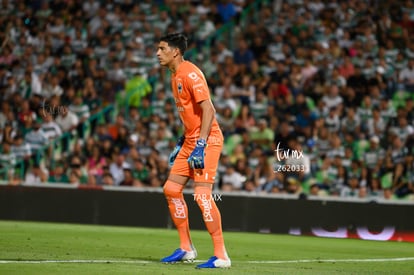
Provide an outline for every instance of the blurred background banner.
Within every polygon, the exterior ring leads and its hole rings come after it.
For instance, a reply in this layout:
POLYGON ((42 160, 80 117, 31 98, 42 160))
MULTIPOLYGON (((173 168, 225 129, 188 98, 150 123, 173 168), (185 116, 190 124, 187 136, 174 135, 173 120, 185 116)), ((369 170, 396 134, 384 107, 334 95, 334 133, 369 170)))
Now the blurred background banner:
MULTIPOLYGON (((390 203, 386 201, 376 202, 372 201, 358 202, 330 199, 300 199, 290 196, 283 196, 279 195, 260 197, 230 192, 220 194, 220 200, 216 202, 222 213, 223 218, 223 230, 229 231, 254 232, 299 235, 309 235, 321 237, 346 238, 357 238, 366 240, 399 241, 414 242, 414 222, 411 216, 412 205, 404 203, 390 203)), ((119 188, 79 188, 64 186, 22 186, 16 187, 0 186, 0 220, 20 220, 73 223, 169 228, 173 227, 168 211, 165 206, 165 199, 161 190, 157 189, 137 190, 129 187, 119 188)), ((186 192, 185 196, 188 202, 190 220, 192 229, 204 229, 204 224, 198 213, 198 209, 191 192, 186 192)))

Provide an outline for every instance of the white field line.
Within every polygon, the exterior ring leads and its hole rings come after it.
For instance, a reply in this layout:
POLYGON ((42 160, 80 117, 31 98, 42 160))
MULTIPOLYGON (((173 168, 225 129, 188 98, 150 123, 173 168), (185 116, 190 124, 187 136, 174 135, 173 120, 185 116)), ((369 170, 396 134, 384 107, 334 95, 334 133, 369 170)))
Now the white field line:
POLYGON ((355 259, 313 259, 291 260, 269 261, 247 261, 248 263, 261 264, 276 264, 295 263, 312 263, 316 262, 320 263, 327 262, 325 263, 336 262, 389 262, 410 261, 414 261, 414 257, 404 257, 402 258, 377 258, 355 259))
MULTIPOLYGON (((319 263, 342 262, 393 262, 410 261, 414 261, 414 257, 404 257, 400 258, 377 258, 355 259, 310 259, 288 260, 280 260, 258 261, 232 261, 235 263, 264 264, 279 264, 302 263, 313 263, 317 262, 319 263)), ((98 263, 131 264, 141 264, 160 263, 157 261, 133 260, 78 260, 73 260, 0 260, 0 264, 36 264, 59 263, 82 263, 93 264, 98 263)), ((203 262, 205 261, 199 260, 193 262, 203 262)))
POLYGON ((58 263, 111 263, 132 264, 145 264, 154 263, 154 261, 136 260, 92 260, 94 259, 88 260, 79 260, 73 259, 75 260, 0 260, 0 264, 37 264, 58 263))

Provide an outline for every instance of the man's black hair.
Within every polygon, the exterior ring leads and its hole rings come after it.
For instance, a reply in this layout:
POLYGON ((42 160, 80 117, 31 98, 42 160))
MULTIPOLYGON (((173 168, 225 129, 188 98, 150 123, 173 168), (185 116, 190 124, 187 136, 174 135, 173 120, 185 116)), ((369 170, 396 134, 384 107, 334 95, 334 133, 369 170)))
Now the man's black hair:
POLYGON ((170 33, 160 38, 160 41, 167 42, 170 47, 174 47, 179 49, 182 55, 184 55, 184 54, 187 49, 187 38, 184 34, 180 33, 170 33))

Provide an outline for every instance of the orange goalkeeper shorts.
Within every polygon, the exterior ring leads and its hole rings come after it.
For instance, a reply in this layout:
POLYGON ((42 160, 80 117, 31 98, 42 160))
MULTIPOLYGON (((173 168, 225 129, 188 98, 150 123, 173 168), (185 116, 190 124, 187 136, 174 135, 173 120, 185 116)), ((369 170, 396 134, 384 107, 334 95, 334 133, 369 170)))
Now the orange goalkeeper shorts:
POLYGON ((204 165, 204 169, 192 169, 187 161, 188 158, 194 149, 196 144, 196 139, 189 140, 185 139, 184 143, 179 153, 176 158, 172 167, 170 173, 173 174, 184 176, 191 178, 195 182, 214 183, 218 166, 219 161, 223 146, 223 138, 209 137, 207 140, 207 146, 205 149, 204 165))

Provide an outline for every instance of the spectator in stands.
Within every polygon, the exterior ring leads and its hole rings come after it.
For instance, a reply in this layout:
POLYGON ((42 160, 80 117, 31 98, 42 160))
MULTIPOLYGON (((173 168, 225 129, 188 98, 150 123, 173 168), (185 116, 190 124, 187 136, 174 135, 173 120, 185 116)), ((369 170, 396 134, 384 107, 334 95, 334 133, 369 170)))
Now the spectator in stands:
POLYGON ((150 179, 150 170, 148 166, 139 158, 138 158, 134 160, 132 170, 133 178, 137 180, 138 182, 137 186, 141 186, 148 185, 150 184, 151 177, 150 179))
POLYGON ((127 127, 124 125, 118 129, 118 134, 116 138, 116 139, 113 140, 113 144, 112 144, 119 152, 124 153, 128 152, 129 148, 129 137, 130 135, 127 127))
POLYGON ((62 131, 60 127, 56 122, 52 115, 53 114, 51 114, 47 112, 43 112, 43 121, 41 125, 41 128, 44 134, 47 138, 49 140, 55 139, 61 136, 62 135, 62 131))
POLYGON ((23 98, 28 99, 33 95, 35 94, 42 95, 42 88, 40 80, 36 73, 35 73, 29 69, 28 68, 24 75, 24 78, 20 81, 18 89, 23 98))
MULTIPOLYGON (((239 160, 246 160, 247 157, 246 156, 245 149, 242 144, 236 144, 232 152, 229 156, 229 162, 234 165, 236 165, 236 162, 237 164, 239 160)), ((245 172, 244 170, 243 172, 245 172)))
POLYGON ((263 118, 267 115, 269 106, 270 104, 267 96, 264 92, 259 90, 255 92, 255 98, 249 102, 249 104, 248 108, 247 108, 243 106, 241 107, 246 110, 250 110, 255 120, 257 120, 261 118, 263 118))
POLYGON ((145 123, 149 123, 150 121, 150 119, 153 113, 153 107, 151 106, 151 102, 148 97, 144 97, 143 99, 142 97, 142 103, 139 109, 140 119, 145 123))
POLYGON ((300 105, 300 109, 298 113, 295 118, 296 124, 296 128, 295 130, 299 133, 303 133, 304 129, 313 125, 317 117, 315 113, 308 107, 306 103, 300 105))
POLYGON ((399 74, 398 76, 398 80, 401 85, 401 89, 402 88, 412 93, 413 91, 414 93, 414 60, 412 57, 408 62, 408 66, 403 68, 399 74))
POLYGON ((356 134, 357 135, 359 134, 361 122, 360 121, 360 117, 356 115, 356 111, 354 107, 350 106, 346 108, 346 114, 341 120, 341 131, 344 132, 352 132, 356 134))
POLYGON ((251 129, 250 133, 250 137, 251 141, 257 144, 266 151, 271 149, 272 147, 272 143, 274 139, 274 133, 268 126, 268 122, 264 119, 259 119, 258 123, 257 124, 257 128, 253 129, 251 129))
POLYGON ((151 170, 150 181, 150 186, 153 187, 161 187, 165 181, 166 180, 167 180, 169 173, 169 165, 167 160, 163 160, 161 159, 158 164, 158 166, 154 169, 151 170))
POLYGON ((407 154, 408 154, 408 150, 404 145, 400 137, 394 134, 392 134, 391 141, 391 143, 387 151, 386 156, 390 162, 393 168, 393 181, 392 186, 394 190, 398 188, 400 185, 402 181, 403 172, 405 167, 405 163, 407 154))
POLYGON ((231 191, 240 190, 243 188, 243 184, 246 179, 246 178, 234 169, 236 168, 232 165, 228 165, 225 173, 222 177, 221 188, 222 191, 231 191))
POLYGON ((80 185, 81 183, 79 174, 75 171, 70 171, 69 174, 69 184, 74 185, 80 185))
POLYGON ((12 179, 14 175, 14 173, 16 162, 16 157, 12 150, 11 144, 7 142, 3 142, 1 147, 0 160, 0 169, 7 169, 7 175, 8 179, 12 179))
POLYGON ((237 49, 233 51, 233 55, 235 64, 239 65, 240 71, 245 72, 247 72, 250 68, 251 63, 255 57, 254 58, 253 52, 249 49, 248 44, 248 42, 244 39, 242 38, 238 40, 237 46, 238 44, 237 49))
POLYGON ((281 121, 278 128, 276 129, 275 130, 274 143, 277 148, 278 143, 280 148, 285 148, 285 149, 289 148, 289 141, 294 138, 295 138, 295 134, 294 129, 290 124, 288 121, 281 121))
POLYGON ((355 176, 352 175, 348 180, 347 185, 342 188, 340 195, 342 197, 354 197, 354 198, 359 196, 359 187, 360 189, 359 183, 359 179, 355 176))
POLYGON ((222 64, 224 63, 226 58, 230 57, 232 59, 234 54, 233 53, 227 46, 223 41, 218 40, 216 43, 217 50, 218 54, 218 56, 217 60, 218 64, 222 64))
POLYGON ((70 159, 69 165, 69 169, 67 173, 69 177, 69 182, 72 184, 86 184, 88 181, 88 173, 85 164, 81 158, 77 156, 72 156, 70 159))
POLYGON ((226 108, 229 108, 231 111, 231 115, 236 114, 240 107, 240 103, 234 98, 232 93, 230 89, 225 89, 222 95, 220 96, 216 96, 214 99, 216 110, 219 115, 223 115, 225 111, 226 108))
POLYGON ((235 132, 238 133, 244 132, 250 129, 256 125, 256 121, 250 109, 246 104, 245 106, 241 106, 241 107, 240 111, 235 120, 234 127, 235 125, 235 132))
POLYGON ((87 162, 87 166, 88 174, 96 177, 99 178, 98 181, 100 180, 104 172, 103 167, 107 166, 107 163, 105 158, 102 154, 100 146, 98 144, 94 144, 92 148, 92 151, 90 156, 88 157, 87 162))
POLYGON ((216 29, 214 23, 208 13, 200 13, 198 17, 199 17, 198 21, 199 19, 198 25, 196 29, 197 47, 199 49, 201 49, 201 47, 205 42, 208 37, 214 33, 216 29))
POLYGON ((222 114, 218 113, 217 115, 217 119, 221 127, 221 129, 225 138, 229 137, 233 132, 235 118, 234 118, 232 110, 230 107, 227 107, 224 109, 222 114))
POLYGON ((378 176, 383 165, 384 165, 385 151, 380 145, 380 140, 378 136, 372 136, 370 139, 369 146, 365 151, 362 156, 362 159, 363 163, 367 170, 369 177, 373 177, 378 176))
POLYGON ((32 155, 32 153, 30 145, 24 141, 24 137, 20 135, 18 135, 14 137, 14 141, 11 150, 18 160, 23 160, 25 164, 25 167, 28 167, 29 162, 32 155))
POLYGON ((69 178, 65 171, 64 163, 57 163, 54 168, 53 171, 50 171, 49 176, 47 182, 54 183, 69 183, 69 178))
POLYGON ((123 179, 120 183, 119 185, 122 186, 126 186, 139 187, 143 186, 141 182, 135 178, 133 176, 131 168, 129 165, 124 165, 123 174, 124 175, 123 179))
POLYGON ((300 194, 302 191, 302 187, 300 181, 294 177, 287 177, 285 181, 285 186, 284 188, 288 194, 300 194))
POLYGON ((289 169, 288 176, 292 176, 302 182, 304 182, 310 174, 310 157, 304 150, 300 142, 295 139, 291 139, 289 143, 289 151, 287 151, 288 155, 285 161, 286 168, 289 169))
POLYGON ((29 120, 33 121, 37 119, 37 115, 30 107, 30 101, 28 100, 23 100, 18 112, 17 116, 19 127, 19 128, 23 128, 21 127, 24 126, 26 121, 29 120))
POLYGON ((8 120, 7 120, 2 128, 1 138, 2 142, 14 143, 13 142, 13 141, 17 134, 16 128, 13 126, 13 122, 8 120))
POLYGON ((397 119, 397 125, 390 127, 390 132, 398 136, 401 140, 404 143, 408 137, 409 136, 414 133, 414 127, 408 123, 408 120, 406 116, 399 116, 397 119))
POLYGON ((113 186, 114 184, 114 180, 112 174, 108 172, 105 172, 102 177, 102 181, 100 183, 101 185, 108 186, 113 186))
POLYGON ((73 101, 68 107, 69 111, 73 112, 77 117, 79 121, 78 126, 78 133, 81 138, 85 137, 84 136, 84 124, 90 116, 90 111, 89 107, 84 101, 81 95, 79 95, 74 97, 73 101))
POLYGON ((376 176, 372 177, 371 176, 369 183, 367 184, 368 188, 368 196, 371 198, 383 198, 384 196, 384 191, 381 186, 380 179, 376 176))
POLYGON ((31 184, 46 183, 48 179, 48 171, 44 170, 46 169, 41 168, 39 164, 33 164, 29 169, 26 174, 24 182, 27 184, 31 184))
POLYGON ((340 111, 338 107, 337 107, 334 106, 329 108, 328 116, 326 118, 325 116, 324 122, 325 126, 330 133, 338 133, 338 132, 340 129, 341 124, 339 116, 340 115, 340 111))
POLYGON ((64 133, 72 133, 77 128, 79 124, 79 120, 76 114, 67 107, 69 106, 61 106, 61 108, 59 108, 59 111, 55 120, 56 122, 64 133))
POLYGON ((400 85, 400 89, 403 89, 409 91, 410 93, 414 92, 414 60, 412 57, 408 62, 408 63, 407 67, 404 67, 399 74, 398 79, 398 81, 400 85))
POLYGON ((339 112, 341 112, 343 107, 343 99, 341 95, 339 93, 339 89, 337 85, 335 84, 336 85, 332 85, 327 88, 328 89, 327 94, 323 96, 321 100, 324 101, 325 105, 327 109, 330 109, 334 107, 338 109, 339 112))
POLYGON ((52 75, 49 83, 42 89, 42 94, 45 98, 49 98, 52 96, 59 96, 59 97, 63 94, 63 90, 59 83, 59 80, 57 75, 52 75))
POLYGON ((354 74, 350 76, 347 80, 347 86, 352 88, 354 89, 356 94, 359 99, 358 102, 360 102, 361 97, 366 94, 366 88, 368 83, 366 78, 362 73, 361 67, 357 64, 354 69, 354 74))
POLYGON ((251 181, 252 184, 249 186, 245 182, 244 188, 245 190, 249 190, 258 192, 262 192, 265 188, 265 187, 269 182, 273 182, 276 178, 275 172, 271 163, 267 155, 263 155, 259 158, 259 162, 258 164, 255 168, 250 174, 248 170, 246 173, 245 173, 251 181), (251 174, 250 176, 248 175, 251 174))
POLYGON ((44 146, 48 144, 49 141, 48 138, 41 127, 41 123, 39 119, 37 119, 33 122, 33 126, 31 131, 27 133, 24 137, 25 143, 27 143, 30 147, 32 154, 37 158, 42 156, 42 152, 41 150, 44 146))
POLYGON ((252 81, 250 75, 246 73, 242 77, 240 85, 238 86, 236 92, 232 95, 235 97, 240 101, 242 105, 248 105, 255 100, 256 88, 253 84, 252 86, 252 81))
POLYGON ((218 2, 217 5, 217 11, 220 16, 223 23, 226 23, 232 19, 232 17, 236 16, 237 12, 237 10, 235 4, 228 0, 223 0, 218 2))
POLYGON ((372 113, 372 117, 368 118, 367 122, 366 123, 367 131, 369 136, 375 136, 373 135, 382 136, 385 132, 386 128, 386 124, 385 120, 381 117, 380 109, 377 106, 373 108, 372 113))
MULTIPOLYGON (((88 78, 85 79, 85 88, 82 92, 84 100, 84 104, 88 106, 88 108, 90 115, 92 115, 98 113, 101 109, 102 103, 102 99, 98 94, 96 90, 92 81, 88 78)), ((88 118, 86 114, 87 114, 86 107, 83 106, 84 112, 83 117, 84 117, 88 118)))
POLYGON ((125 160, 125 155, 123 154, 117 153, 119 154, 113 154, 112 162, 110 163, 109 167, 109 171, 111 174, 114 180, 114 185, 118 186, 124 179, 124 168, 130 168, 130 164, 128 164, 125 160))
POLYGON ((112 140, 114 140, 118 137, 120 128, 125 126, 125 118, 123 114, 119 113, 116 117, 115 122, 110 125, 107 127, 107 131, 111 137, 112 140))

